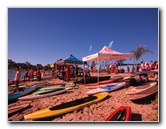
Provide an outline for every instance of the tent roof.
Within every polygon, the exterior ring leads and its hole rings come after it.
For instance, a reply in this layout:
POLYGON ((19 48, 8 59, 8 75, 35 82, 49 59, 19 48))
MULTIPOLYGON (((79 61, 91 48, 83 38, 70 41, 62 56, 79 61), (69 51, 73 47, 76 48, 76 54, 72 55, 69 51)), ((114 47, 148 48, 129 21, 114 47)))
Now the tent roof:
POLYGON ((120 60, 129 58, 133 58, 134 56, 134 54, 132 53, 121 53, 113 50, 105 46, 100 50, 100 51, 96 53, 82 58, 83 61, 95 61, 100 60, 98 61, 107 60, 120 60))
POLYGON ((77 58, 72 55, 68 56, 67 58, 58 60, 54 63, 56 64, 83 64, 83 61, 77 58))

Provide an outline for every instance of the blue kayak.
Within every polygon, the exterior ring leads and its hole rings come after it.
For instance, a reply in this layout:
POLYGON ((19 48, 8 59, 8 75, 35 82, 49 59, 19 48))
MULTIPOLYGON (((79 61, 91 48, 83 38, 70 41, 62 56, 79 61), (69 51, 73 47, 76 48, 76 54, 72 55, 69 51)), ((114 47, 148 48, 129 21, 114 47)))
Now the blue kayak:
POLYGON ((31 85, 33 86, 26 86, 24 90, 22 91, 16 92, 12 94, 8 95, 8 101, 10 101, 16 99, 20 97, 28 94, 34 91, 35 89, 36 91, 36 88, 40 85, 36 84, 31 85))

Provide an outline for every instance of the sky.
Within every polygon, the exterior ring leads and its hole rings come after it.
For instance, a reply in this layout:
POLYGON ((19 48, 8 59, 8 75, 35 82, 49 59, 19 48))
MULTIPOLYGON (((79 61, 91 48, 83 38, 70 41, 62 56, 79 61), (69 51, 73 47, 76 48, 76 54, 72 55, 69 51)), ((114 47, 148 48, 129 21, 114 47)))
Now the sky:
MULTIPOLYGON (((45 65, 54 63, 57 60, 61 58, 63 59, 67 57, 71 54, 80 59, 84 57, 89 55, 89 48, 92 44, 91 55, 101 50, 104 46, 108 46, 111 41, 113 41, 112 49, 119 52, 125 53, 129 53, 133 50, 136 50, 139 44, 143 45, 146 49, 150 49, 153 53, 146 53, 142 56, 138 62, 144 61, 147 62, 154 61, 158 61, 158 51, 159 45, 158 40, 158 8, 8 8, 8 58, 18 63, 24 63, 27 61, 33 65, 40 64, 45 65)), ((134 63, 134 59, 128 59, 123 63, 134 63)))

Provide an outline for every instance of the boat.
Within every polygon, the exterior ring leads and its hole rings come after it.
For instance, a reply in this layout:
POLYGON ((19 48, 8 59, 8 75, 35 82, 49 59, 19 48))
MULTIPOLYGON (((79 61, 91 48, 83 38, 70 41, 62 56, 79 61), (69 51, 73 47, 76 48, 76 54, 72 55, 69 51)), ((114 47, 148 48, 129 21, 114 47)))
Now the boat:
POLYGON ((46 97, 50 97, 51 96, 60 94, 66 92, 68 90, 70 90, 70 88, 66 88, 64 89, 65 88, 58 90, 48 93, 36 94, 32 94, 18 98, 20 101, 24 101, 37 99, 46 97))
POLYGON ((124 78, 122 77, 114 77, 108 80, 102 81, 101 81, 97 83, 85 84, 86 87, 91 88, 95 88, 100 86, 101 85, 112 83, 114 83, 124 78))
POLYGON ((144 99, 152 96, 156 94, 157 92, 158 94, 158 86, 154 86, 152 87, 147 89, 137 94, 130 95, 130 100, 132 101, 144 99))
POLYGON ((45 88, 39 89, 33 92, 32 94, 42 94, 49 93, 60 90, 64 90, 66 88, 62 87, 55 87, 51 88, 53 87, 50 88, 49 87, 45 88))
POLYGON ((23 104, 19 105, 10 107, 8 107, 8 115, 16 112, 28 107, 30 105, 28 104, 23 104))
POLYGON ((106 121, 130 121, 131 119, 131 107, 129 106, 121 106, 118 108, 108 116, 105 120, 106 121))
POLYGON ((24 118, 26 120, 34 120, 44 118, 52 117, 64 114, 70 112, 74 111, 75 110, 84 108, 84 107, 98 102, 104 99, 108 96, 108 93, 106 92, 102 92, 104 93, 100 93, 90 96, 75 100, 68 102, 58 105, 39 110, 30 114, 25 115, 24 118))
POLYGON ((102 85, 101 87, 95 89, 89 90, 91 91, 85 92, 89 95, 90 95, 102 92, 108 92, 116 90, 121 88, 125 86, 126 84, 126 82, 118 82, 116 83, 112 83, 107 85, 106 83, 106 85, 102 85))
POLYGON ((134 94, 136 94, 146 90, 157 85, 157 82, 149 82, 145 83, 136 87, 129 89, 125 92, 125 93, 129 95, 134 94))
POLYGON ((38 84, 34 84, 31 86, 26 86, 23 91, 16 92, 12 94, 9 94, 8 97, 8 101, 14 100, 20 97, 28 94, 34 91, 34 89, 35 91, 38 86, 38 84))

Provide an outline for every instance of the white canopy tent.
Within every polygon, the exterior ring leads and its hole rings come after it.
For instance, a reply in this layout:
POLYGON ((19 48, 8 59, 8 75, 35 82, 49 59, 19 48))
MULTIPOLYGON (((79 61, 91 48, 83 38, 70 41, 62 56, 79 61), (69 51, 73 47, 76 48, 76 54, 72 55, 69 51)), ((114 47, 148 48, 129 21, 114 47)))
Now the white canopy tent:
POLYGON ((88 61, 86 62, 91 61, 101 61, 116 60, 120 60, 129 58, 133 58, 134 56, 134 54, 132 53, 121 53, 113 50, 105 46, 100 51, 96 53, 82 58, 83 61, 88 61))
MULTIPOLYGON (((96 53, 82 58, 83 61, 88 61, 86 62, 91 61, 99 61, 97 62, 101 61, 105 61, 116 60, 121 60, 130 58, 134 58, 134 54, 132 53, 121 53, 113 50, 108 47, 104 46, 100 51, 96 53)), ((99 83, 99 78, 98 81, 99 83)))

